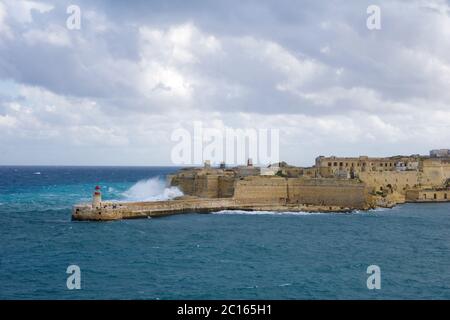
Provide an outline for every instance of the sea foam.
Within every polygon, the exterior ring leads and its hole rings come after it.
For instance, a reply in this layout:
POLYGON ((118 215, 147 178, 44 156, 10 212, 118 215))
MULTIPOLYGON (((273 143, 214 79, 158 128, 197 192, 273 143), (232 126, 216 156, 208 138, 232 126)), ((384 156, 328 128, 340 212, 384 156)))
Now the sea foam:
POLYGON ((183 196, 183 192, 176 187, 167 187, 164 181, 159 177, 155 177, 149 179, 140 181, 135 184, 122 194, 126 201, 154 201, 167 200, 172 199, 176 197, 183 196))
POLYGON ((215 214, 222 214, 243 215, 319 215, 328 214, 324 212, 308 212, 302 211, 296 212, 282 211, 284 212, 270 211, 255 211, 235 210, 223 210, 221 211, 215 212, 215 214))

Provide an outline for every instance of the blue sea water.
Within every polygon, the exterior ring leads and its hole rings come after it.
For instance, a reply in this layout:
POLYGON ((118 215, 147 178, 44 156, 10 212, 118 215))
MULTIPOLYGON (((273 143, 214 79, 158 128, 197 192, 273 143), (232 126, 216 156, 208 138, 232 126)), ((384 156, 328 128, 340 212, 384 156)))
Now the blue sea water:
POLYGON ((166 193, 163 182, 166 175, 177 168, 144 167, 0 167, 0 299, 361 299, 450 299, 450 204, 409 204, 390 209, 348 214, 279 214, 268 212, 223 212, 212 214, 185 214, 153 219, 127 220, 111 222, 73 222, 70 218, 72 204, 90 200, 94 185, 100 185, 105 199, 129 200, 148 199, 166 193), (66 268, 73 263, 81 268, 81 290, 68 290, 66 268), (381 290, 367 290, 368 265, 378 265, 381 270, 381 290))

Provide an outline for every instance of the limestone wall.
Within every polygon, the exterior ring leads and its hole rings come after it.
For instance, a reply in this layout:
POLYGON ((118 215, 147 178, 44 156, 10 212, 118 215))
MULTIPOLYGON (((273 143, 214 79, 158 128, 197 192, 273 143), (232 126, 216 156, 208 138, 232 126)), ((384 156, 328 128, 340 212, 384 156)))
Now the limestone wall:
POLYGON ((319 172, 322 177, 344 176, 342 172, 348 172, 350 177, 357 176, 362 172, 383 171, 387 171, 391 172, 396 171, 417 170, 421 159, 419 155, 413 155, 411 156, 399 156, 375 158, 365 156, 355 157, 327 157, 319 156, 316 160, 315 166, 319 168, 319 172))
POLYGON ((204 175, 182 175, 174 176, 171 181, 171 186, 176 186, 186 195, 210 198, 218 198, 219 179, 219 175, 204 175))
POLYGON ((355 208, 364 208, 367 204, 367 191, 365 185, 354 180, 328 179, 306 179, 298 178, 296 179, 288 179, 288 199, 289 203, 296 203, 314 205, 330 205, 355 208))
POLYGON ((367 184, 371 192, 390 190, 395 191, 401 194, 405 194, 407 190, 415 187, 426 188, 434 188, 441 187, 445 184, 446 180, 450 178, 450 162, 439 160, 427 159, 423 161, 420 170, 404 171, 385 171, 381 172, 377 171, 359 173, 359 179, 367 184))
POLYGON ((219 198, 223 198, 234 197, 235 179, 233 176, 220 176, 218 180, 218 196, 219 198))
POLYGON ((406 190, 418 185, 420 181, 421 172, 415 171, 384 171, 380 172, 363 172, 359 173, 359 179, 367 185, 369 192, 386 191, 393 191, 397 192, 401 194, 405 194, 406 190))
POLYGON ((450 201, 450 190, 445 190, 421 189, 419 190, 407 190, 406 195, 406 200, 409 202, 443 202, 450 201))
POLYGON ((235 192, 234 197, 238 200, 243 200, 259 202, 263 202, 284 203, 287 198, 287 183, 285 178, 274 176, 250 176, 237 181, 235 187, 235 192))
POLYGON ((427 159, 423 161, 422 166, 423 177, 421 182, 423 186, 433 187, 437 187, 441 186, 445 183, 447 179, 450 179, 450 159, 427 159))
POLYGON ((301 204, 331 206, 337 206, 353 208, 364 208, 367 204, 367 191, 365 185, 355 180, 326 179, 293 178, 271 177, 250 177, 236 182, 235 195, 235 199, 252 202, 275 202, 289 204, 301 204))
POLYGON ((234 187, 235 179, 233 175, 224 175, 213 173, 189 174, 171 175, 169 183, 170 185, 179 187, 182 192, 186 195, 188 195, 206 198, 226 198, 234 196, 234 187))
POLYGON ((201 191, 199 190, 198 194, 200 197, 207 198, 218 198, 219 192, 219 176, 217 175, 204 175, 206 176, 202 176, 200 180, 202 181, 202 187, 201 191))

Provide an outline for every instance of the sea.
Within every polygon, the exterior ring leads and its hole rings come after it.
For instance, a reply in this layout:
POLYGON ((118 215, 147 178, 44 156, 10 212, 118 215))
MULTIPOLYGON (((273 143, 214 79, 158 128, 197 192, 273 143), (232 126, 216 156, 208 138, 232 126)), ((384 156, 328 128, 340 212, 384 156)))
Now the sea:
POLYGON ((95 185, 100 185, 104 199, 126 201, 170 199, 181 194, 177 188, 166 188, 165 176, 179 168, 171 167, 58 167, 2 166, 0 170, 0 299, 286 299, 450 299, 450 203, 434 204, 404 204, 394 208, 350 213, 291 213, 224 211, 210 214, 188 213, 159 218, 100 222, 71 222, 71 208, 75 203, 90 202, 95 185), (80 285, 73 287, 74 265, 80 285))

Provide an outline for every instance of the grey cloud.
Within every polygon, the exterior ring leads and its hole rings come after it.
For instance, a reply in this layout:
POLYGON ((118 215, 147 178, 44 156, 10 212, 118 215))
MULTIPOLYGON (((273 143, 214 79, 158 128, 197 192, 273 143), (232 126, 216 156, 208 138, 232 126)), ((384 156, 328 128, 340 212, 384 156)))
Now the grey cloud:
MULTIPOLYGON (((4 136, 19 132, 21 150, 8 149, 16 158, 35 142, 33 135, 40 138, 46 149, 59 148, 65 140, 83 155, 92 150, 86 143, 92 133, 112 142, 106 149, 111 151, 120 144, 136 151, 154 136, 159 138, 149 144, 162 150, 156 140, 169 137, 174 123, 188 123, 193 119, 222 121, 226 126, 243 126, 262 123, 285 130, 285 158, 296 159, 295 150, 309 148, 325 149, 330 145, 346 154, 357 148, 369 152, 371 148, 362 140, 371 138, 385 154, 400 148, 407 153, 422 136, 424 142, 416 147, 422 150, 428 141, 430 120, 424 118, 424 110, 429 110, 437 123, 433 133, 445 138, 450 134, 444 118, 450 110, 450 57, 448 1, 378 1, 382 11, 382 30, 372 32, 366 28, 366 8, 372 1, 222 1, 93 1, 82 0, 77 2, 82 10, 82 31, 65 30, 66 7, 74 1, 48 1, 55 9, 45 12, 31 11, 31 22, 18 21, 7 14, 3 22, 7 24, 9 35, 0 33, 0 79, 12 81, 25 88, 20 94, 0 98, 0 129, 4 136), (12 101, 30 110, 28 117, 10 108, 12 101), (328 125, 338 128, 340 142, 335 143, 336 136, 325 129, 328 125), (416 130, 419 134, 412 139, 403 135, 404 130, 416 130), (390 144, 385 146, 372 137, 383 136, 390 144), (190 36, 173 30, 185 26, 190 36), (142 27, 150 33, 147 38, 142 36, 142 27), (361 137, 357 139, 345 139, 352 135, 361 137)), ((167 161, 160 151, 159 163, 167 161)), ((101 139, 92 143, 101 145, 101 139)))

